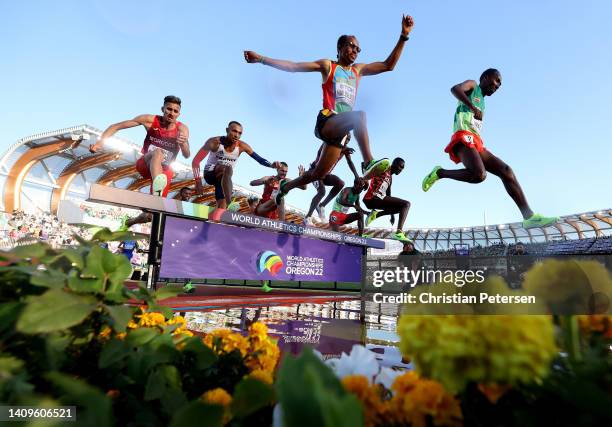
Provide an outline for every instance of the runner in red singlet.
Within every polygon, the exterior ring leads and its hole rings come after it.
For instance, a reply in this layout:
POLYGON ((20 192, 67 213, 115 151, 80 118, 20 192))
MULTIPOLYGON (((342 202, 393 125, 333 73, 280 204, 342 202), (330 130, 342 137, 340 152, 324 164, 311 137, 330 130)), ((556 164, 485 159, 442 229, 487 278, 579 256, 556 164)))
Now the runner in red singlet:
MULTIPOLYGON (((272 219, 285 220, 285 210, 284 199, 278 206, 274 199, 275 192, 278 191, 279 185, 282 180, 286 179, 288 170, 288 165, 284 162, 280 162, 279 167, 277 169, 277 175, 273 176, 267 176, 251 181, 249 185, 254 186, 264 185, 264 190, 262 196, 253 213, 255 215, 272 219)), ((304 169, 301 165, 298 167, 300 176, 304 175, 304 169)), ((306 185, 299 187, 302 189, 306 190, 306 185)))
POLYGON ((391 196, 392 175, 399 175, 403 170, 405 166, 404 160, 398 157, 394 159, 390 169, 381 175, 376 177, 372 180, 363 200, 364 204, 371 212, 366 219, 366 227, 378 217, 386 215, 391 215, 391 223, 393 226, 395 219, 395 214, 399 214, 399 218, 396 233, 391 237, 401 241, 410 241, 402 231, 407 215, 411 203, 406 200, 391 196))
POLYGON ((389 168, 389 159, 375 160, 371 153, 365 113, 353 110, 360 77, 374 75, 393 70, 399 59, 404 45, 413 27, 413 19, 409 16, 402 16, 401 36, 390 54, 385 61, 365 64, 354 64, 361 49, 355 36, 345 34, 339 38, 337 44, 337 61, 323 59, 311 62, 294 62, 269 58, 252 51, 244 51, 244 58, 249 63, 259 63, 290 72, 320 72, 323 80, 323 109, 319 112, 315 129, 315 135, 324 141, 325 145, 316 167, 295 180, 281 183, 276 198, 277 204, 293 188, 322 179, 328 174, 338 158, 347 134, 352 130, 357 141, 363 157, 362 170, 366 179, 376 176, 389 168))
POLYGON ((128 120, 111 125, 103 132, 98 141, 90 146, 90 152, 95 153, 103 147, 106 141, 114 135, 117 131, 142 125, 147 131, 141 152, 142 156, 136 161, 136 168, 142 177, 151 179, 151 194, 164 197, 167 195, 173 175, 171 164, 176 158, 180 150, 185 159, 191 155, 188 141, 189 135, 188 127, 182 123, 177 121, 181 111, 181 99, 175 96, 165 96, 162 108, 163 116, 146 114, 137 116, 133 120, 128 120))

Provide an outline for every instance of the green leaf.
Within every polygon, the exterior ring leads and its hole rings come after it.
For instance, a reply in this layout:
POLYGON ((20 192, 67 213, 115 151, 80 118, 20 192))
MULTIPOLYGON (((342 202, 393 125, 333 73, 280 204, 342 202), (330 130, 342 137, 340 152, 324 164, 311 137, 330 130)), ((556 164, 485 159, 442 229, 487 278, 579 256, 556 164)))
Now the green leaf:
POLYGON ((317 358, 309 348, 305 348, 301 355, 297 358, 287 357, 283 360, 276 384, 276 391, 283 409, 283 426, 290 427, 307 425, 328 426, 346 426, 363 425, 362 408, 357 398, 346 392, 330 368, 317 358))
POLYGON ((231 406, 233 415, 239 418, 243 418, 272 403, 274 399, 274 390, 271 386, 253 378, 245 378, 236 385, 231 406))
POLYGON ((127 346, 125 342, 115 339, 107 342, 104 346, 102 350, 98 361, 98 365, 100 369, 104 369, 121 360, 128 356, 132 350, 127 346))
POLYGON ((135 347, 143 345, 149 342, 159 334, 155 329, 151 328, 140 328, 129 331, 126 338, 126 341, 131 347, 135 347))
POLYGON ((224 411, 222 406, 206 404, 198 400, 194 400, 185 405, 174 415, 170 424, 170 427, 185 427, 196 426, 217 427, 221 427, 223 418, 224 411))
POLYGON ((82 381, 58 372, 50 372, 44 376, 63 393, 61 400, 64 405, 74 405, 78 406, 78 410, 77 417, 79 425, 89 425, 99 427, 110 427, 112 418, 112 404, 111 399, 100 390, 82 381))
POLYGON ((76 295, 57 289, 51 289, 42 295, 38 296, 29 297, 26 306, 17 322, 17 330, 21 332, 30 334, 50 332, 65 329, 80 323, 95 309, 95 304, 92 304, 90 299, 82 296, 76 295))
POLYGON ((96 277, 84 277, 80 275, 77 271, 71 271, 68 276, 68 284, 69 288, 76 292, 83 293, 101 293, 103 290, 104 280, 96 277))
POLYGON ((183 353, 191 353, 195 355, 196 360, 194 368, 198 370, 203 370, 208 368, 213 365, 217 361, 217 357, 212 349, 204 344, 201 338, 195 336, 188 338, 186 343, 182 350, 183 353))
POLYGON ((70 335, 56 332, 47 337, 45 341, 46 347, 46 361, 52 371, 59 368, 67 358, 66 349, 70 343, 71 337, 70 335))
POLYGON ((22 246, 18 246, 10 251, 10 254, 17 258, 24 259, 39 258, 45 255, 47 251, 51 249, 48 245, 41 243, 37 243, 30 245, 22 246))
POLYGON ((173 297, 183 292, 182 287, 174 285, 167 285, 156 290, 154 294, 154 298, 158 301, 173 297))
POLYGON ((114 306, 112 305, 104 305, 104 307, 108 312, 114 322, 113 325, 113 329, 118 332, 125 332, 128 322, 132 318, 134 311, 132 307, 121 305, 114 306))
POLYGON ((20 302, 9 302, 7 303, 0 304, 0 331, 10 330, 14 329, 16 321, 19 315, 25 304, 20 302))
POLYGON ((85 263, 84 252, 81 248, 80 250, 69 248, 71 249, 66 249, 62 251, 61 255, 70 261, 71 264, 80 270, 84 269, 85 263))
POLYGON ((107 228, 103 228, 94 234, 91 240, 94 241, 105 242, 114 241, 118 241, 135 240, 135 236, 136 236, 133 232, 125 231, 112 232, 107 228))
POLYGON ((153 400, 161 398, 168 390, 177 391, 181 391, 182 387, 181 383, 180 374, 177 368, 171 365, 162 365, 155 368, 149 375, 145 389, 144 400, 153 400))
POLYGON ((30 284, 51 288, 63 288, 66 284, 67 276, 62 272, 58 270, 52 269, 47 270, 38 270, 32 273, 30 280, 30 284))

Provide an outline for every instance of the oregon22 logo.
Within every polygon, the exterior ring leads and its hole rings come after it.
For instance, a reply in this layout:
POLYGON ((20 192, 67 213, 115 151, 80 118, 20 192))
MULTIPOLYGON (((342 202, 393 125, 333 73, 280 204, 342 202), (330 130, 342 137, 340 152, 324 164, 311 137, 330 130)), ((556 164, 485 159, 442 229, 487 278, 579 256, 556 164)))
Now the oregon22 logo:
POLYGON ((262 251, 257 255, 256 260, 256 266, 258 273, 262 274, 264 270, 269 270, 270 274, 274 276, 280 271, 283 266, 283 262, 279 255, 274 252, 270 251, 262 251))

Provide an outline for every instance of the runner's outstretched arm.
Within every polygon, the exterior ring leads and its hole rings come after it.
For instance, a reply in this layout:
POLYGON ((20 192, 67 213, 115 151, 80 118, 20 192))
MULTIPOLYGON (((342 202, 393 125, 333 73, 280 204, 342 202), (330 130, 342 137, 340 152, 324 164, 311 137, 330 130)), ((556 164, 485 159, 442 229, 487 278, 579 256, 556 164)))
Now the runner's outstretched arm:
POLYGON ((321 59, 316 61, 306 62, 296 62, 265 57, 253 51, 244 51, 244 58, 249 63, 259 63, 270 66, 277 69, 288 72, 319 72, 323 75, 327 75, 331 67, 331 61, 327 59, 321 59))
POLYGON ((276 161, 270 162, 256 153, 254 151, 247 143, 240 141, 240 148, 241 152, 245 152, 252 158, 256 161, 263 166, 276 169, 276 168, 280 167, 280 162, 276 161))
POLYGON ((250 183, 251 186, 258 186, 266 184, 266 182, 274 178, 274 176, 265 176, 259 179, 253 180, 250 183))
POLYGON ((406 16, 402 15, 402 28, 400 37, 392 51, 385 61, 365 64, 357 64, 356 66, 361 76, 376 75, 385 72, 392 71, 399 60, 405 43, 408 39, 408 37, 414 25, 414 22, 411 16, 406 16))
POLYGON ((124 121, 110 125, 101 135, 96 143, 90 145, 89 151, 94 153, 103 147, 106 139, 114 135, 117 131, 142 125, 143 126, 148 129, 151 125, 153 123, 154 115, 147 114, 143 114, 135 117, 134 119, 124 121))

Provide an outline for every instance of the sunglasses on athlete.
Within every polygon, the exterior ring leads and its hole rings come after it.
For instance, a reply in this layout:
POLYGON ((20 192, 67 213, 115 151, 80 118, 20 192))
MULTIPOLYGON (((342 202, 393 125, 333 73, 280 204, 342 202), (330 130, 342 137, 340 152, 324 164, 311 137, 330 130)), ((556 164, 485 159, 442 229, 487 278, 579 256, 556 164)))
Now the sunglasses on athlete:
POLYGON ((348 47, 349 46, 358 53, 362 52, 361 51, 361 48, 354 43, 352 42, 347 43, 348 47))

